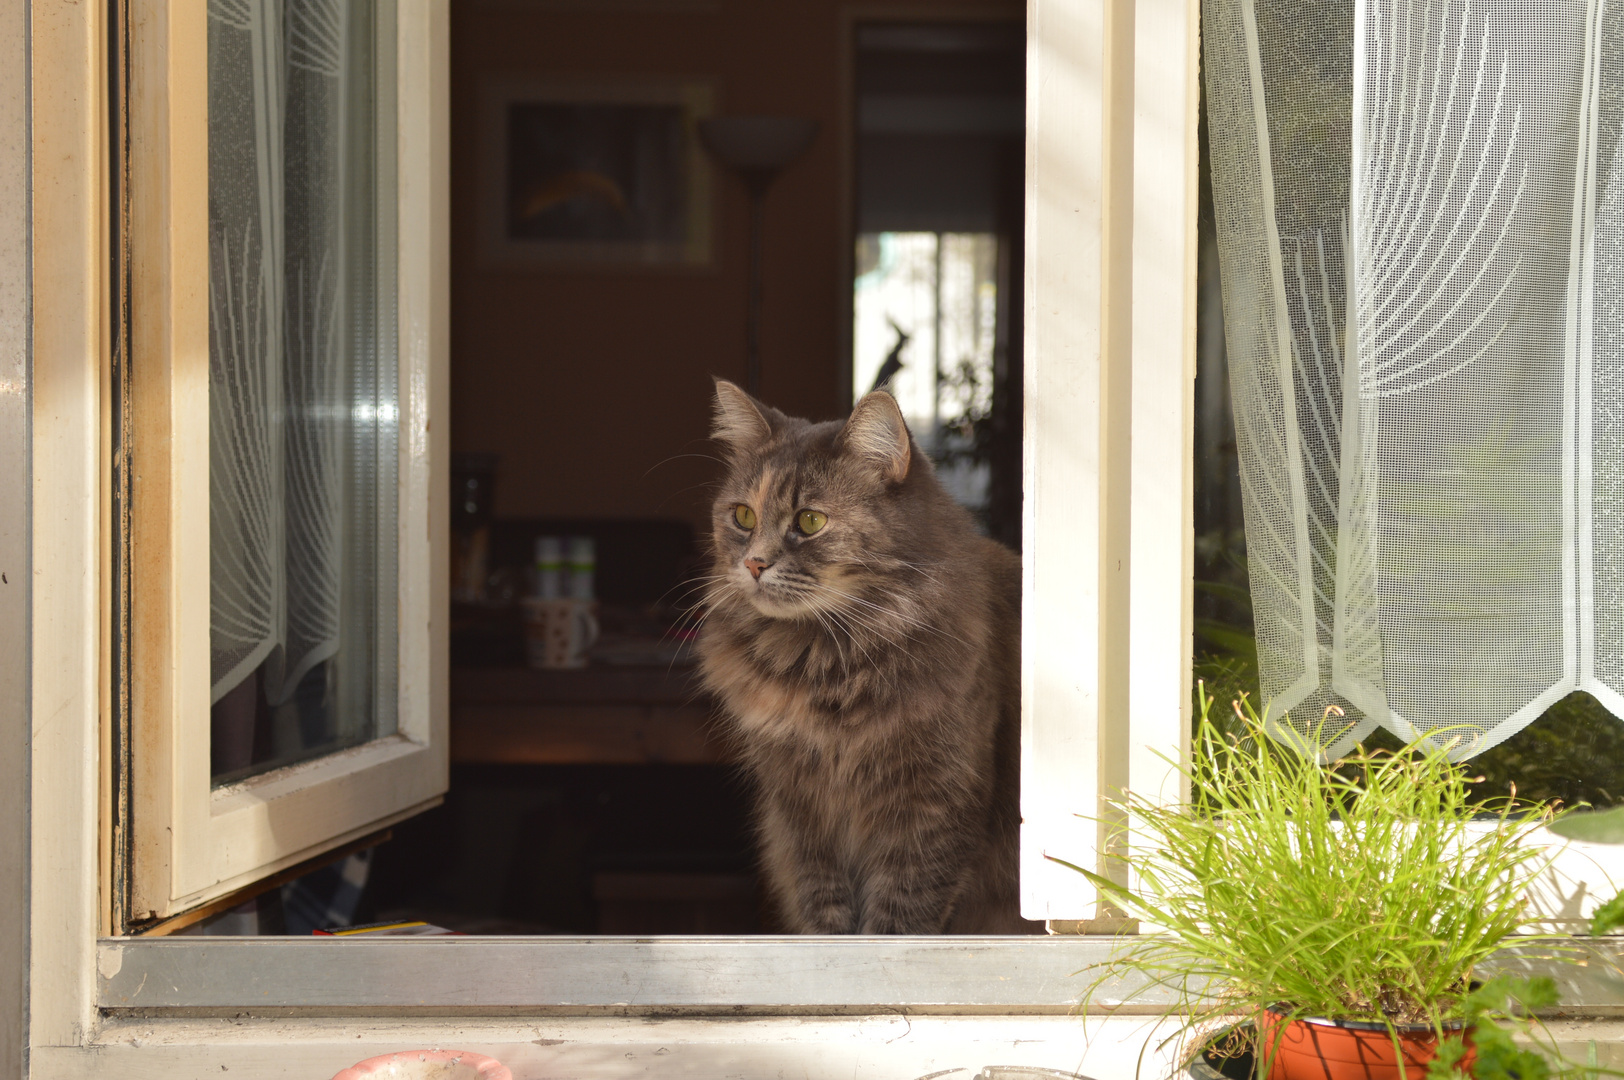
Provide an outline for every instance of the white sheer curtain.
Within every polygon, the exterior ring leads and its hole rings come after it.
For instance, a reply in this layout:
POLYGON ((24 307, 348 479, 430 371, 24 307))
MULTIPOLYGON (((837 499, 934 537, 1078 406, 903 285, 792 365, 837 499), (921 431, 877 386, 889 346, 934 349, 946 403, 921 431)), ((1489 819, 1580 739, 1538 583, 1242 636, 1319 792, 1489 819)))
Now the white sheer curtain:
POLYGON ((209 0, 211 317, 210 458, 212 700, 217 701, 259 669, 263 696, 272 708, 290 699, 309 670, 338 652, 342 635, 345 573, 372 567, 346 567, 345 515, 356 390, 346 304, 353 291, 345 219, 351 111, 349 19, 345 0, 209 0))
POLYGON ((1574 689, 1592 692, 1614 715, 1624 715, 1624 159, 1624 3, 1619 0, 1205 0, 1204 39, 1214 194, 1263 698, 1283 737, 1314 729, 1332 704, 1323 750, 1336 755, 1379 725, 1402 737, 1460 738, 1455 754, 1469 757, 1509 737, 1574 689))

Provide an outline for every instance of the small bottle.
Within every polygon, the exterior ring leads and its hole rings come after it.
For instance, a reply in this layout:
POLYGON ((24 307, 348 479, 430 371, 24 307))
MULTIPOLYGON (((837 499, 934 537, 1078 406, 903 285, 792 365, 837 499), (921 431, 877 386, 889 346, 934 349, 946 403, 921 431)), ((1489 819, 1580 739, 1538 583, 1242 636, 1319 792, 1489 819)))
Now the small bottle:
POLYGON ((595 545, 592 537, 571 537, 569 544, 569 551, 566 566, 566 597, 579 600, 590 600, 594 599, 595 555, 595 545))
POLYGON ((534 553, 536 580, 536 596, 542 599, 561 599, 564 595, 564 575, 563 542, 558 536, 541 536, 535 540, 534 553))

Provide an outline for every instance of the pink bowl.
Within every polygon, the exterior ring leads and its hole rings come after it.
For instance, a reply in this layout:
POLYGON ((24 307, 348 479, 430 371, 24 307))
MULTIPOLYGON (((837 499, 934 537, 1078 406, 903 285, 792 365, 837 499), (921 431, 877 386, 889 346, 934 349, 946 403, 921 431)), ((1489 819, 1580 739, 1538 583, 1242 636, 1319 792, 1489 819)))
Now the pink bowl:
POLYGON ((374 1057, 360 1062, 336 1074, 333 1080, 513 1080, 508 1068, 493 1058, 464 1050, 425 1050, 403 1051, 374 1057))

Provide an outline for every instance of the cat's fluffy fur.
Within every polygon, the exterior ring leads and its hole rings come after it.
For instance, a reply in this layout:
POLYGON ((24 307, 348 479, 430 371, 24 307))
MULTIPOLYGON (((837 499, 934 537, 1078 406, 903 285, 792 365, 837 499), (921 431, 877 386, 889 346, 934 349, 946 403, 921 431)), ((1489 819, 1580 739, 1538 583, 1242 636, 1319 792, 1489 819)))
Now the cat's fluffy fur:
POLYGON ((714 505, 712 571, 699 650, 704 683, 719 699, 756 790, 762 868, 788 928, 807 933, 1002 933, 1030 931, 1017 911, 1019 563, 1016 554, 977 533, 970 515, 947 495, 911 437, 894 400, 882 391, 866 395, 846 422, 810 423, 762 405, 729 382, 718 381, 714 431, 729 465, 714 505), (826 514, 827 524, 810 536, 796 527, 800 510, 826 514), (739 525, 735 511, 742 503, 756 514, 753 530, 739 525), (745 560, 757 560, 758 580, 745 560))

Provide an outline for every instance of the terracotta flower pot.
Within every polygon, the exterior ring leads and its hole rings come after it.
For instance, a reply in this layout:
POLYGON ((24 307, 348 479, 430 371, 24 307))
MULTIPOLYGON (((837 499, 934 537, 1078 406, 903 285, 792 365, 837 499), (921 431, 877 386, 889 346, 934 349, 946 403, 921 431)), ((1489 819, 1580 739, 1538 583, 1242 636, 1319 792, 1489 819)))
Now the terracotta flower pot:
POLYGON ((382 1055, 362 1061, 338 1073, 332 1080, 512 1080, 512 1074, 504 1065, 490 1057, 466 1051, 422 1049, 382 1055))
MULTIPOLYGON (((1437 1055, 1437 1034, 1429 1025, 1403 1026, 1398 1029, 1398 1049, 1402 1054, 1404 1069, 1401 1073, 1393 1038, 1384 1024, 1354 1021, 1334 1021, 1312 1018, 1287 1022, 1269 1065, 1268 1080, 1424 1080, 1427 1064, 1437 1055)), ((1266 1011, 1259 1021, 1258 1054, 1267 1060, 1285 1017, 1266 1011)), ((1462 1064, 1469 1068, 1476 1056, 1469 1044, 1462 1064)))

